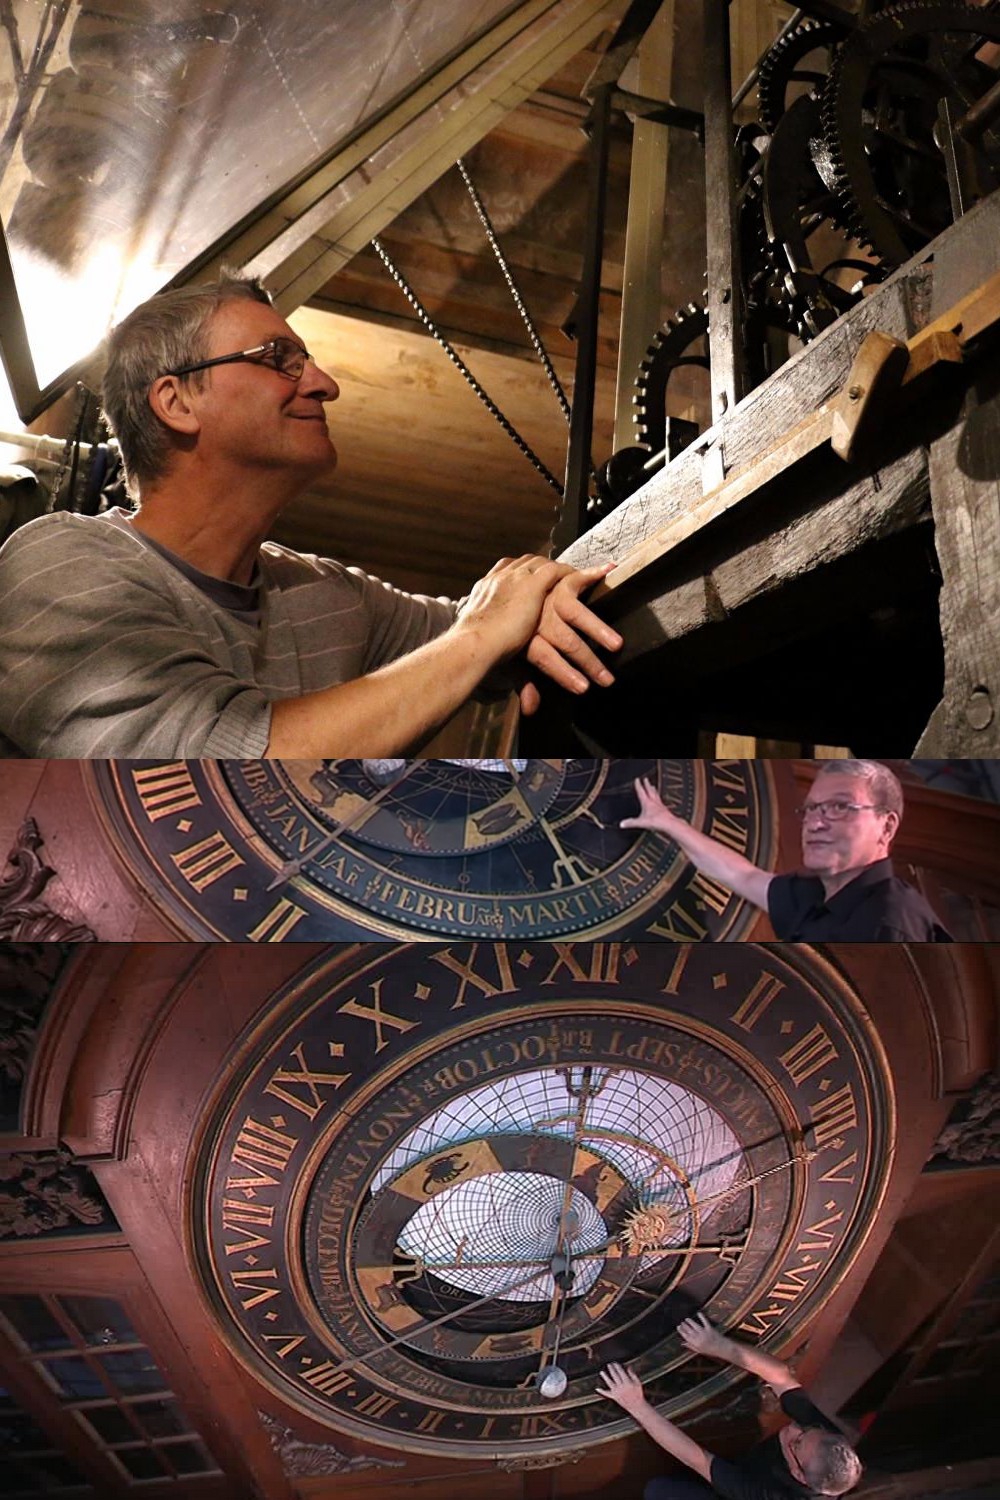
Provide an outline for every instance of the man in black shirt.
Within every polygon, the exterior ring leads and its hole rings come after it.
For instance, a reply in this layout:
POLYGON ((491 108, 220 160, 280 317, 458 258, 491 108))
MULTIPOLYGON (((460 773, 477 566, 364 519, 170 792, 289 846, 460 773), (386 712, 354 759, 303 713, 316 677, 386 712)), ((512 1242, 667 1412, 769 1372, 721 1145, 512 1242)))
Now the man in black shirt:
POLYGON ((710 1453, 648 1404, 637 1376, 614 1363, 603 1372, 598 1392, 619 1403, 657 1443, 700 1477, 656 1477, 645 1486, 644 1500, 707 1500, 713 1493, 731 1500, 807 1500, 811 1497, 843 1495, 859 1481, 861 1464, 839 1427, 815 1407, 788 1366, 761 1351, 733 1341, 715 1330, 703 1314, 680 1323, 678 1331, 688 1349, 731 1363, 758 1376, 774 1389, 790 1422, 739 1460, 731 1461, 710 1453))
POLYGON ((822 764, 801 809, 803 874, 775 874, 759 868, 734 849, 700 832, 667 808, 648 779, 635 782, 641 810, 637 816, 622 820, 621 827, 652 828, 677 842, 699 870, 768 913, 777 938, 789 941, 883 941, 944 942, 953 940, 919 892, 895 875, 888 853, 903 814, 903 793, 898 779, 887 766, 868 760, 842 760, 822 764))

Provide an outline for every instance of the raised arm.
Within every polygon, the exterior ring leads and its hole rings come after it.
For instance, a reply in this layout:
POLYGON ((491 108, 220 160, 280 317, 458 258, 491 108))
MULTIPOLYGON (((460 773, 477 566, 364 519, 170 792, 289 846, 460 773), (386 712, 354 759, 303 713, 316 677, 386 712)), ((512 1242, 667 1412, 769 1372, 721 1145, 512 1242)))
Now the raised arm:
POLYGON ((706 1450, 651 1406, 646 1398, 640 1381, 636 1375, 619 1364, 611 1363, 601 1374, 600 1379, 605 1383, 597 1387, 598 1393, 613 1400, 632 1416, 635 1420, 659 1446, 710 1482, 713 1455, 706 1450))
POLYGON ((779 1397, 785 1392, 799 1387, 801 1383, 787 1365, 763 1351, 743 1344, 720 1333, 702 1313, 679 1323, 677 1331, 687 1349, 736 1366, 753 1374, 768 1384, 779 1397))
POLYGON ((638 815, 621 820, 621 828, 636 827, 655 830, 676 843, 701 872, 727 886, 738 895, 763 910, 767 909, 768 890, 773 877, 771 873, 756 866, 737 851, 697 830, 666 807, 651 781, 640 777, 634 784, 641 808, 638 815))

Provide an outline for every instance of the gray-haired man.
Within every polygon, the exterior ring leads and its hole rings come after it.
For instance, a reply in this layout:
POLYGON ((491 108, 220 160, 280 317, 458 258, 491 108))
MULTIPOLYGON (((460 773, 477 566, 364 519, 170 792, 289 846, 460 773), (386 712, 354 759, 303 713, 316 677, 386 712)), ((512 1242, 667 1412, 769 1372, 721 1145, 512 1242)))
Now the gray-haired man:
POLYGON ((790 941, 890 941, 945 942, 953 940, 920 893, 896 876, 888 853, 904 812, 903 792, 898 779, 889 768, 875 761, 851 759, 823 763, 800 809, 803 873, 776 874, 757 867, 738 852, 698 831, 666 807, 649 781, 635 782, 641 810, 637 816, 622 820, 621 826, 653 829, 677 843, 697 868, 769 914, 777 938, 790 941))
POLYGON ((770 1385, 790 1422, 776 1434, 734 1461, 713 1455, 648 1403, 637 1375, 615 1363, 602 1372, 598 1393, 613 1400, 632 1416, 653 1440, 691 1471, 691 1475, 655 1477, 646 1484, 643 1500, 710 1500, 714 1494, 729 1500, 810 1500, 814 1497, 844 1495, 859 1482, 863 1466, 840 1428, 814 1405, 789 1367, 765 1352, 736 1342, 717 1331, 702 1313, 680 1323, 678 1333, 688 1349, 744 1369, 770 1385))
MULTIPOLYGON (((504 661, 519 656, 573 692, 613 680, 585 638, 614 650, 621 638, 583 604, 579 595, 607 569, 580 570, 539 557, 504 559, 473 587, 463 605, 403 592, 335 560, 303 555, 266 540, 279 512, 336 461, 324 409, 339 393, 256 282, 225 276, 217 285, 169 291, 136 308, 111 335, 103 399, 139 509, 91 517, 57 512, 20 528, 0 552, 0 738, 9 751, 39 757, 259 757, 394 756, 418 746, 504 661)), ((526 712, 537 704, 537 687, 529 681, 521 691, 526 712)))

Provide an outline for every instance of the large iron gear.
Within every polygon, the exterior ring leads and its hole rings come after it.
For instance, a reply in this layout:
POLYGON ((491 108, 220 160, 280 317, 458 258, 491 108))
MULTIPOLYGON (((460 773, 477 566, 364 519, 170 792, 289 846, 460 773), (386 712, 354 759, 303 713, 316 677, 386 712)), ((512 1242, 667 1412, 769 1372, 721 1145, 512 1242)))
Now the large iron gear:
MULTIPOLYGON (((857 28, 835 53, 823 102, 823 123, 842 223, 859 242, 871 248, 888 268, 902 263, 950 224, 952 215, 944 161, 936 143, 939 103, 944 98, 961 115, 997 81, 998 72, 975 57, 975 38, 1000 42, 1000 15, 991 8, 940 3, 903 3, 882 11, 857 28)), ((984 192, 1000 182, 1000 136, 993 130, 983 136, 977 158, 984 176, 984 192)))
POLYGON ((667 462, 692 441, 697 434, 696 424, 671 419, 670 430, 666 415, 666 401, 669 382, 678 369, 694 367, 709 370, 709 360, 707 344, 708 314, 705 307, 692 302, 665 322, 653 338, 639 367, 633 395, 633 420, 638 440, 652 455, 667 450, 667 462))
POLYGON ((881 276, 878 267, 839 254, 829 243, 823 251, 824 232, 829 230, 835 217, 836 198, 821 176, 816 160, 822 149, 821 103, 813 96, 802 96, 789 107, 778 123, 763 162, 761 200, 769 263, 768 294, 784 307, 796 336, 807 343, 858 300, 860 284, 881 276), (833 273, 846 268, 861 273, 851 290, 840 285, 833 273))
POLYGON ((788 95, 795 85, 806 83, 811 86, 810 92, 817 96, 821 93, 828 76, 832 54, 847 34, 846 28, 832 23, 806 19, 793 29, 777 39, 761 61, 757 85, 759 118, 765 130, 771 134, 793 101, 788 95), (809 59, 816 53, 822 54, 811 66, 805 66, 809 59))

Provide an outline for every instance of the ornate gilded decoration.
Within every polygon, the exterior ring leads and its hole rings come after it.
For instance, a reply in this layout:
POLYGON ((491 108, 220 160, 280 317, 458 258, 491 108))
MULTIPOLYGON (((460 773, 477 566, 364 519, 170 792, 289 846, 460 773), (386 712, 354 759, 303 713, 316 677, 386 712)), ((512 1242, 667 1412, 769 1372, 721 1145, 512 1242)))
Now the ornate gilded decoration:
POLYGON ((96 936, 92 929, 82 924, 75 924, 54 912, 37 898, 56 871, 42 860, 39 850, 44 841, 34 818, 27 818, 21 827, 14 845, 7 858, 10 871, 0 876, 0 941, 96 942, 96 936))
POLYGON ((0 1238, 23 1238, 85 1232, 115 1232, 118 1226, 92 1174, 65 1150, 51 1153, 16 1153, 0 1157, 0 1238))

